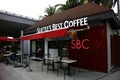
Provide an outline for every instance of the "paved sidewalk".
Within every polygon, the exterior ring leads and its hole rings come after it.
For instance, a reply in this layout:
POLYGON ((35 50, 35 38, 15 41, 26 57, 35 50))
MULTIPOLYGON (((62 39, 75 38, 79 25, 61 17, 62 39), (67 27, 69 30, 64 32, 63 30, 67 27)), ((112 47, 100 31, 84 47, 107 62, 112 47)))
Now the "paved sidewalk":
POLYGON ((27 80, 21 76, 23 75, 21 75, 15 71, 11 68, 4 64, 0 63, 0 80, 27 80))
MULTIPOLYGON (((15 68, 11 65, 7 65, 0 63, 0 80, 64 80, 63 72, 61 71, 59 75, 60 76, 57 76, 57 72, 55 71, 49 71, 47 74, 46 67, 43 71, 42 73, 41 68, 41 63, 39 62, 31 61, 31 68, 33 71, 34 72, 27 71, 28 69, 20 67, 21 68, 15 68)), ((119 68, 114 71, 113 69, 113 73, 104 73, 92 71, 80 69, 82 70, 78 71, 80 70, 76 70, 76 73, 71 76, 66 76, 65 80, 120 80, 120 70, 119 68)))

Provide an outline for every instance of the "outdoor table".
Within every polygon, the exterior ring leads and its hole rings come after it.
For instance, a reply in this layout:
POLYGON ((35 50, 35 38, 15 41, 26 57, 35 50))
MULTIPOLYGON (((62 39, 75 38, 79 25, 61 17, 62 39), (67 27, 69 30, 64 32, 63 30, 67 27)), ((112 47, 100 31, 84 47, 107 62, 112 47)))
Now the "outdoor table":
MULTIPOLYGON (((67 65, 67 69, 68 71, 67 73, 70 77, 71 73, 70 64, 77 62, 77 60, 67 59, 63 60, 61 60, 61 63, 66 63, 67 65)), ((65 68, 64 71, 65 72, 65 68)), ((65 75, 65 73, 63 74, 65 75)))
POLYGON ((10 53, 6 53, 3 55, 6 59, 5 58, 5 62, 7 65, 9 60, 10 62, 10 56, 14 53, 8 52, 10 53))
POLYGON ((49 65, 52 64, 52 70, 54 71, 55 70, 54 65, 55 62, 58 61, 59 58, 57 57, 53 58, 49 57, 50 58, 45 58, 46 61, 47 59, 47 69, 49 69, 49 65))
POLYGON ((39 61, 43 61, 43 58, 35 57, 34 56, 29 58, 32 60, 39 61))

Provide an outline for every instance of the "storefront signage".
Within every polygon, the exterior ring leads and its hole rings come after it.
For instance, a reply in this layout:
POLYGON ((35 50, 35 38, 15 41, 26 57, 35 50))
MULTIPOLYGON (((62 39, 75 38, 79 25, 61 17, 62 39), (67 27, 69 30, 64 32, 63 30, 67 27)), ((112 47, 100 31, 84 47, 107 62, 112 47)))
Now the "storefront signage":
POLYGON ((89 46, 85 46, 85 43, 87 43, 91 41, 89 39, 85 39, 81 40, 77 39, 78 40, 71 40, 71 48, 74 49, 81 49, 81 48, 85 49, 89 49, 90 47, 89 46))
POLYGON ((37 32, 39 33, 48 32, 52 31, 57 30, 63 29, 71 27, 76 27, 88 25, 88 17, 83 17, 85 18, 81 18, 73 20, 68 21, 67 19, 66 21, 59 23, 50 25, 42 27, 37 28, 37 32))

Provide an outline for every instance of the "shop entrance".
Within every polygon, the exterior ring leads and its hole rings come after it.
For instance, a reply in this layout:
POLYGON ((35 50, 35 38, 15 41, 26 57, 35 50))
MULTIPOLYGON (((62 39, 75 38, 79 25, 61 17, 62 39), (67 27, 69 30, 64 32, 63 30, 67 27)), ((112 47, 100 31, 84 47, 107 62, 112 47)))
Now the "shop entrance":
POLYGON ((58 41, 59 43, 59 54, 61 57, 65 57, 68 58, 69 57, 68 54, 69 56, 69 51, 68 47, 69 45, 69 41, 67 40, 62 40, 58 41))
POLYGON ((30 51, 31 49, 31 54, 29 55, 41 58, 45 57, 44 56, 44 39, 39 39, 37 40, 32 40, 31 43, 31 47, 30 51))
POLYGON ((112 52, 113 56, 112 54, 113 58, 113 62, 115 66, 120 66, 120 36, 112 36, 111 39, 112 39, 112 43, 111 48, 112 46, 111 50, 112 48, 112 52))
POLYGON ((65 40, 58 40, 54 41, 50 41, 48 42, 49 44, 48 46, 49 50, 49 56, 55 55, 54 56, 64 57, 68 58, 68 52, 69 54, 68 49, 68 45, 69 41, 65 40), (55 54, 51 53, 53 50, 55 54))

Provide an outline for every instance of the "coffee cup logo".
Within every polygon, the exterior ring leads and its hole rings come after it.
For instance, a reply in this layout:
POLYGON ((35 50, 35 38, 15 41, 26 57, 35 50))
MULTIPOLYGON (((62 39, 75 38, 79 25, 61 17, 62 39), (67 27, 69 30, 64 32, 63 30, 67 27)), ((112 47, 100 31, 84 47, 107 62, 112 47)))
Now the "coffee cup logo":
POLYGON ((78 32, 73 29, 71 29, 69 34, 71 38, 75 38, 74 39, 78 37, 77 33, 78 32))

